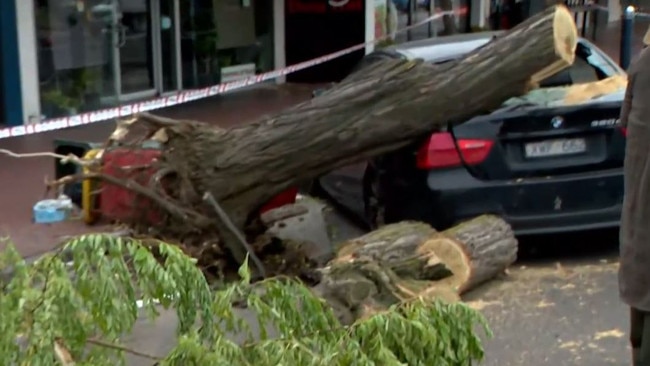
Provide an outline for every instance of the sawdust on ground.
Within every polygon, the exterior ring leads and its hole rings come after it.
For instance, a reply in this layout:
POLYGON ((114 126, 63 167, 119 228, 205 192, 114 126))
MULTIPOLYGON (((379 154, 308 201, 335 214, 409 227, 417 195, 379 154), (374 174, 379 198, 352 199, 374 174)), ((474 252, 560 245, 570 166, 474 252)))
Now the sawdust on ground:
MULTIPOLYGON (((604 295, 603 277, 612 280, 618 269, 618 263, 602 259, 599 263, 565 266, 559 263, 541 266, 515 266, 502 276, 481 286, 464 297, 469 306, 482 312, 486 317, 497 340, 501 337, 515 340, 519 337, 530 339, 531 348, 511 352, 519 355, 515 361, 511 355, 508 360, 503 359, 485 363, 491 365, 527 365, 531 366, 554 363, 552 355, 556 353, 567 353, 568 359, 559 365, 581 365, 585 363, 584 357, 594 353, 602 354, 602 365, 621 365, 621 359, 612 353, 603 342, 613 341, 618 342, 626 341, 625 329, 611 328, 598 328, 604 325, 598 321, 600 316, 593 306, 595 301, 604 295), (543 351, 533 349, 539 338, 546 338, 545 342, 553 349, 543 350, 549 354, 547 361, 540 361, 537 355, 543 351), (585 317, 594 321, 581 327, 576 327, 575 323, 578 317, 585 317), (556 332, 554 340, 545 333, 556 332), (556 306, 556 302, 560 302, 562 306, 556 306), (519 334, 511 334, 518 330, 519 334)), ((487 358, 496 358, 503 357, 491 351, 488 346, 487 358)), ((610 295, 616 301, 619 294, 615 293, 610 295)))

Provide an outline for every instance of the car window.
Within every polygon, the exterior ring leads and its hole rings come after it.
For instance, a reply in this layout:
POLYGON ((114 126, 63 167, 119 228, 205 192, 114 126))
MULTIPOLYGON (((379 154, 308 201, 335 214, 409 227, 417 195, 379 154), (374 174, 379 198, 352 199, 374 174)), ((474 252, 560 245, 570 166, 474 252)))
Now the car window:
POLYGON ((576 56, 573 64, 569 67, 559 72, 540 82, 540 87, 558 87, 595 82, 609 77, 619 73, 619 71, 597 50, 579 42, 576 52, 576 56))
POLYGON ((592 54, 586 57, 586 60, 594 67, 598 70, 602 71, 606 78, 620 73, 620 69, 613 65, 611 59, 610 60, 605 56, 604 56, 600 50, 592 49, 592 54))

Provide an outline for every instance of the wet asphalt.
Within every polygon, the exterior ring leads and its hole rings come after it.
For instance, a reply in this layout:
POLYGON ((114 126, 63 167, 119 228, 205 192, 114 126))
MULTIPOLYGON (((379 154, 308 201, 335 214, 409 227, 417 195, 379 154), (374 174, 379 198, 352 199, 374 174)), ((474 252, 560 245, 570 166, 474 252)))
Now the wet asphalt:
POLYGON ((486 357, 482 365, 488 366, 531 365, 591 365, 631 365, 627 340, 628 318, 628 309, 619 301, 617 277, 617 230, 606 230, 579 234, 520 239, 522 254, 516 265, 510 269, 508 275, 486 284, 464 298, 473 307, 482 311, 494 333, 494 338, 485 341, 486 357))

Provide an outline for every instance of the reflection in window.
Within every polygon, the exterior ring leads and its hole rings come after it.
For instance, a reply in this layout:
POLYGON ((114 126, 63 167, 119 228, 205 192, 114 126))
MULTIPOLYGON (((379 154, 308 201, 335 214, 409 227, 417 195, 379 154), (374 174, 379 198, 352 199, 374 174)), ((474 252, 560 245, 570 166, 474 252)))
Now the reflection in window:
POLYGON ((180 0, 181 20, 181 47, 183 82, 183 88, 194 88, 208 86, 218 82, 217 35, 213 4, 212 0, 180 0))
POLYGON ((41 105, 44 117, 53 118, 99 108, 102 96, 115 96, 112 70, 110 60, 112 40, 112 33, 109 31, 112 17, 111 8, 106 6, 102 0, 88 0, 84 2, 73 2, 62 0, 34 0, 37 50, 41 105))
POLYGON ((204 87, 249 76, 273 69, 273 2, 268 0, 261 0, 246 2, 239 0, 181 0, 181 40, 183 79, 183 89, 204 87))

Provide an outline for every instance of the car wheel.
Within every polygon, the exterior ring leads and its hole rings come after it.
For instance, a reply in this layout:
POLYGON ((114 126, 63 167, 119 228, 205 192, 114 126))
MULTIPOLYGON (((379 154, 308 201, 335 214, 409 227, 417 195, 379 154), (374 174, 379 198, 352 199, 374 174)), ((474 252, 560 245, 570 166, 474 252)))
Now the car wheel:
POLYGON ((363 179, 363 194, 365 221, 371 230, 375 230, 387 224, 402 221, 419 221, 424 222, 430 225, 435 229, 441 231, 449 227, 442 218, 442 212, 436 211, 436 207, 432 205, 423 205, 419 195, 408 197, 395 197, 391 190, 390 203, 385 198, 385 190, 381 187, 379 175, 376 169, 368 164, 363 179))
POLYGON ((363 177, 363 198, 365 219, 370 229, 374 230, 386 224, 385 219, 385 213, 386 211, 385 204, 381 198, 381 192, 379 186, 379 178, 376 170, 372 166, 368 165, 363 177))

